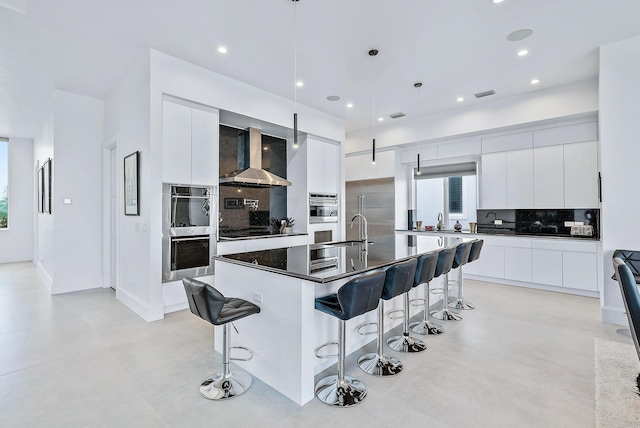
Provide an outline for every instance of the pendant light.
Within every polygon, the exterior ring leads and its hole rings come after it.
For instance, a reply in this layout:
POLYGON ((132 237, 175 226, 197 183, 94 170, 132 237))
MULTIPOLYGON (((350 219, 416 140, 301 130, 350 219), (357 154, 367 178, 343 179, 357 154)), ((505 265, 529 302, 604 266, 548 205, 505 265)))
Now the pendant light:
MULTIPOLYGON (((420 119, 420 89, 423 83, 419 82, 415 82, 417 83, 414 83, 414 87, 418 89, 418 101, 417 116, 418 122, 420 119)), ((420 151, 421 145, 419 145, 417 156, 417 168, 416 175, 421 175, 420 158, 420 151)))
MULTIPOLYGON (((372 81, 372 164, 376 164, 375 130, 375 124, 376 120, 375 115, 375 61, 373 66, 372 81)), ((373 49, 368 52, 371 57, 375 57, 378 53, 378 49, 373 49)))
POLYGON ((293 147, 298 149, 298 126, 297 103, 297 88, 298 84, 297 79, 297 2, 300 0, 292 0, 294 3, 294 33, 293 37, 294 51, 294 115, 293 113, 294 126, 293 147))

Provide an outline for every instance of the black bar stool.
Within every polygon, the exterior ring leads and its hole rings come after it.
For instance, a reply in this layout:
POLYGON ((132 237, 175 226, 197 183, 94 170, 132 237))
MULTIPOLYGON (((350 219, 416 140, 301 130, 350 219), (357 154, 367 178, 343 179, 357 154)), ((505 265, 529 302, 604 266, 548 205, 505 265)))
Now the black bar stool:
POLYGON ((223 371, 204 380, 200 387, 200 392, 203 397, 213 400, 221 400, 230 399, 242 394, 251 386, 252 378, 250 374, 245 371, 238 369, 231 372, 229 366, 231 360, 249 361, 253 355, 249 349, 244 347, 230 347, 230 333, 229 329, 232 322, 260 312, 259 307, 245 300, 238 298, 225 298, 218 290, 206 283, 190 278, 184 278, 183 283, 191 312, 200 318, 214 325, 223 325, 223 371), (230 358, 230 349, 243 349, 249 353, 249 358, 230 358))
MULTIPOLYGON (((462 264, 459 268, 458 277, 458 286, 457 299, 448 305, 449 307, 460 310, 469 310, 476 309, 474 305, 468 302, 465 302, 463 294, 463 285, 462 264)), ((475 240, 471 242, 471 247, 467 263, 473 262, 479 258, 483 244, 483 240, 475 240)))
POLYGON ((415 257, 407 261, 398 263, 387 269, 387 275, 385 287, 389 293, 384 299, 388 300, 402 294, 404 300, 403 333, 401 336, 396 336, 390 337, 387 341, 388 346, 395 351, 412 353, 419 352, 426 350, 426 343, 409 335, 409 292, 413 286, 418 259, 415 257))
POLYGON ((451 246, 443 249, 439 251, 437 264, 434 278, 444 275, 443 298, 443 305, 441 310, 431 312, 431 316, 440 320, 458 320, 462 319, 460 316, 448 310, 448 274, 451 270, 453 265, 458 246, 451 246))
MULTIPOLYGON (((358 380, 345 375, 345 331, 346 321, 377 308, 385 281, 385 271, 378 271, 373 273, 357 277, 340 287, 337 293, 315 299, 315 309, 321 311, 339 319, 338 342, 338 360, 337 375, 331 375, 320 380, 315 387, 315 393, 319 400, 326 404, 338 407, 349 407, 360 403, 366 396, 366 386, 358 380)), ((319 349, 327 345, 323 345, 315 350, 317 357, 319 349)))
POLYGON ((414 283, 414 288, 421 284, 425 284, 424 293, 424 299, 416 299, 418 302, 422 300, 424 305, 423 321, 410 323, 409 326, 413 332, 424 335, 433 335, 445 333, 443 327, 438 324, 432 323, 429 319, 430 294, 429 283, 435 276, 437 264, 441 251, 434 251, 418 256, 418 261, 414 283))

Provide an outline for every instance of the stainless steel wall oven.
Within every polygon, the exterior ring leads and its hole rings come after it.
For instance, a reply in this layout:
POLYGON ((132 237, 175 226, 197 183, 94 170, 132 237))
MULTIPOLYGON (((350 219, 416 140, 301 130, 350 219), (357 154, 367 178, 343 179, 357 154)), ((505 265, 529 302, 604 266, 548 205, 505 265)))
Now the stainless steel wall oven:
POLYGON ((186 277, 196 277, 213 274, 214 270, 213 258, 216 246, 217 214, 215 193, 216 187, 178 185, 174 184, 163 184, 163 282, 179 280, 186 277))
POLYGON ((309 223, 323 223, 338 222, 338 199, 337 194, 327 194, 309 193, 309 223))

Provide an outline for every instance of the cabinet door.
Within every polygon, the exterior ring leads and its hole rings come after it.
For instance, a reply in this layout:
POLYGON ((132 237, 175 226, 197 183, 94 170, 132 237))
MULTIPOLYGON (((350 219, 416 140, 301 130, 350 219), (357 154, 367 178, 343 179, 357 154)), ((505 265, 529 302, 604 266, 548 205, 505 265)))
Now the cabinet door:
POLYGON ((377 170, 375 178, 395 177, 395 152, 394 150, 387 151, 376 153, 376 165, 377 170))
POLYGON ((219 121, 217 112, 212 112, 196 109, 192 109, 191 168, 191 184, 212 185, 217 184, 219 177, 219 121))
POLYGON ((550 146, 548 147, 534 148, 534 204, 535 208, 564 208, 564 158, 562 146, 550 146))
POLYGON ((506 152, 494 153, 482 155, 481 174, 481 193, 480 197, 481 207, 485 209, 495 209, 506 208, 507 199, 506 176, 506 152))
POLYGON ((557 286, 562 286, 563 282, 563 262, 562 251, 549 250, 533 249, 532 252, 532 278, 535 283, 557 286))
POLYGON ((308 138, 306 146, 307 150, 307 169, 308 191, 312 193, 323 193, 324 182, 324 168, 323 163, 324 153, 323 142, 308 138))
POLYGON ((597 141, 591 141, 564 145, 564 170, 565 204, 565 208, 594 208, 599 206, 598 190, 597 141))
POLYGON ((476 261, 479 262, 479 275, 496 278, 505 278, 505 251, 504 247, 490 246, 485 245, 482 250, 481 257, 476 261))
POLYGON ((585 290, 598 291, 597 262, 597 255, 592 253, 572 252, 563 252, 563 286, 565 287, 585 290))
POLYGON ((354 181, 362 179, 362 156, 351 156, 345 158, 345 181, 354 181))
POLYGON ((162 163, 162 173, 163 181, 168 183, 191 184, 191 108, 170 102, 164 100, 163 107, 162 163))
POLYGON ((531 282, 532 278, 532 250, 524 248, 505 248, 505 279, 509 279, 526 282, 531 282))
POLYGON ((324 158, 323 156, 324 164, 324 192, 329 193, 338 193, 339 183, 340 179, 339 174, 339 146, 331 143, 324 143, 323 146, 324 158))
POLYGON ((533 192, 534 184, 533 159, 533 149, 511 151, 506 153, 506 204, 507 208, 521 209, 528 208, 533 208, 534 198, 533 192))

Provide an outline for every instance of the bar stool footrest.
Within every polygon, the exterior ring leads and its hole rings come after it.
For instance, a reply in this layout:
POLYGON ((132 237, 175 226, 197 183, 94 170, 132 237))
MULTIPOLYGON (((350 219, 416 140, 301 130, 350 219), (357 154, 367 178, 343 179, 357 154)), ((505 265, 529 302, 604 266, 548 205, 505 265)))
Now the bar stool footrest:
POLYGON ((387 313, 387 317, 390 319, 400 319, 404 318, 404 309, 397 309, 399 310, 395 310, 389 311, 387 313), (396 314, 400 313, 400 315, 399 316, 396 314))
POLYGON ((377 331, 378 322, 366 322, 361 324, 356 327, 356 332, 357 330, 358 334, 362 336, 375 334, 379 333, 377 331), (371 325, 376 325, 376 329, 372 331, 364 331, 363 333, 362 329, 369 326, 373 326, 371 325))
POLYGON ((338 357, 338 353, 334 354, 328 354, 320 355, 319 352, 324 348, 330 346, 339 346, 339 342, 328 342, 322 345, 321 345, 314 349, 314 353, 316 357, 321 359, 336 358, 338 357))
POLYGON ((253 358, 253 354, 252 350, 246 347, 240 346, 232 346, 229 348, 229 352, 231 355, 231 351, 235 349, 239 349, 248 353, 250 355, 247 357, 229 357, 230 360, 239 361, 249 361, 253 358))

